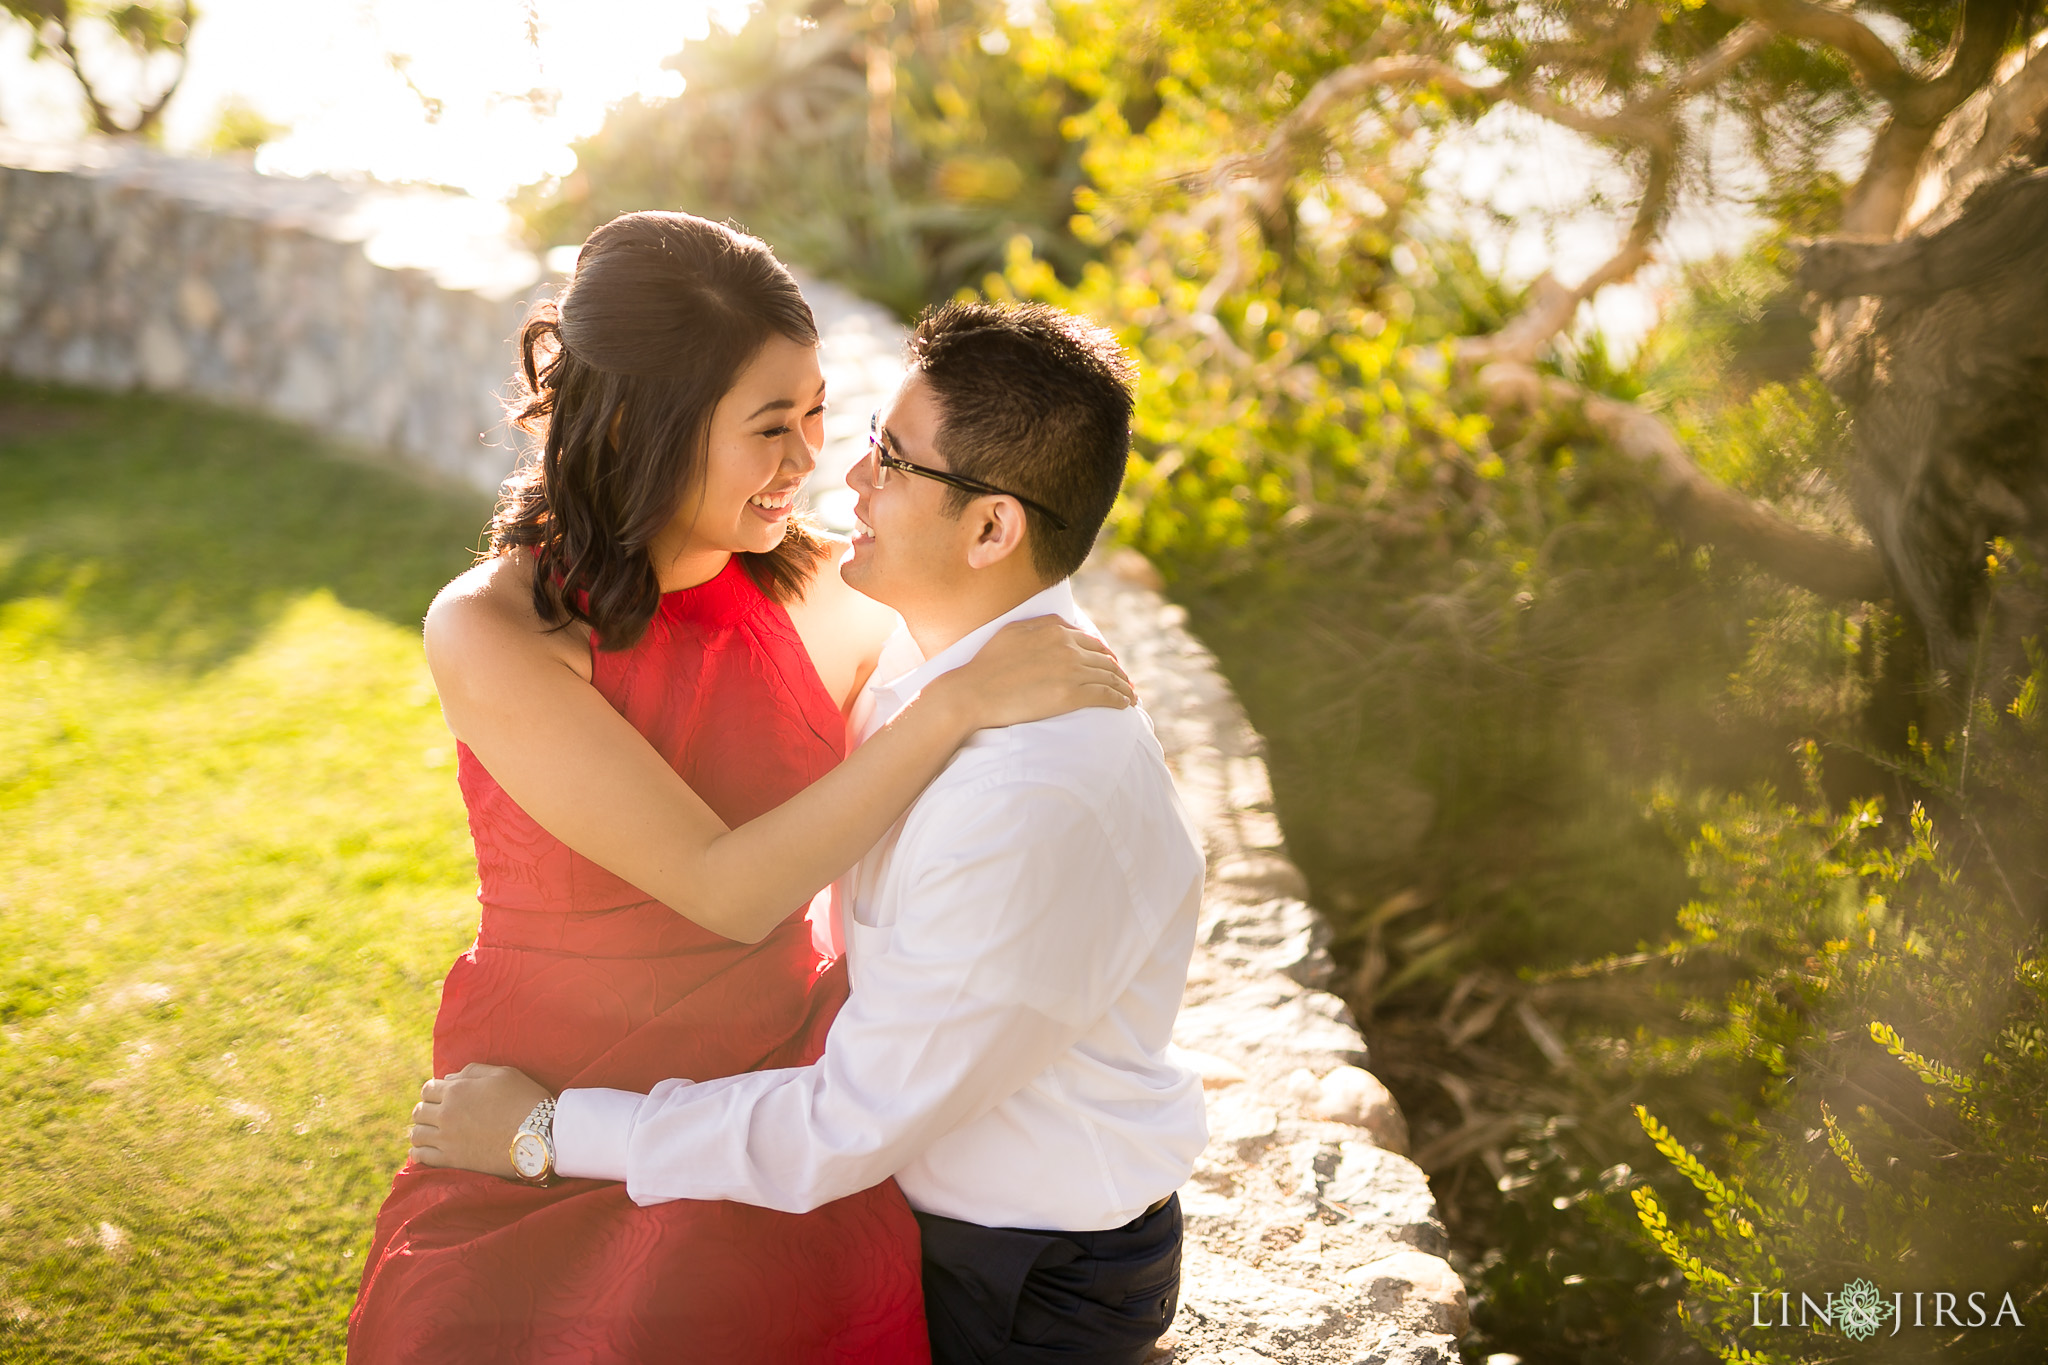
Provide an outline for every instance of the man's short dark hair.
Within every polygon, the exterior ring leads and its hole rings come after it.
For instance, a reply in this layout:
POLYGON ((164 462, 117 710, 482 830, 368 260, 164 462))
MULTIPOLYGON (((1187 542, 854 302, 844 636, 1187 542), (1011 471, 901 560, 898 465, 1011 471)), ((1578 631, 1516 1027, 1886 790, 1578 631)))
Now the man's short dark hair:
MULTIPOLYGON (((929 309, 918 319, 908 344, 912 366, 932 388, 940 412, 936 446, 951 471, 1046 505, 1067 522, 1063 531, 1028 506, 1025 512, 1034 567, 1048 583, 1072 576, 1086 557, 1121 488, 1128 456, 1135 370, 1116 337, 1097 324, 1048 306, 953 302, 929 309)), ((954 516, 977 494, 950 489, 946 510, 954 516)))

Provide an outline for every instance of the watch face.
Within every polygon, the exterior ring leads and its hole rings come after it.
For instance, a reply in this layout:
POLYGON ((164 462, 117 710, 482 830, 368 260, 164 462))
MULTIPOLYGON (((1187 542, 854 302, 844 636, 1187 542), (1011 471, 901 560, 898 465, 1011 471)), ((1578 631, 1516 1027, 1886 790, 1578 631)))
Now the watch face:
POLYGON ((523 1178, 536 1179, 546 1171, 547 1159, 545 1146, 538 1135, 523 1132, 515 1140, 512 1147, 512 1163, 516 1172, 523 1178))

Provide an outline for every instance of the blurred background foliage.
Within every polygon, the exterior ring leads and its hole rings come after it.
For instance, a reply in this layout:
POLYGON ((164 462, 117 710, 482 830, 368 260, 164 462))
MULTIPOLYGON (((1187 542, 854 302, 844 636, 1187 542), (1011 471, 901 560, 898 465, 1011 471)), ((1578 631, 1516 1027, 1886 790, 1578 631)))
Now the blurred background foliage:
MULTIPOLYGON (((1685 1279, 1632 1192, 1696 1220, 1711 1269, 1692 1276, 1700 1339, 1736 1350, 1746 1299, 1721 1283, 1814 1283, 1866 1273, 1888 1287, 2016 1287, 2040 1316, 2045 998, 2034 859, 2044 831, 2040 655, 1982 668, 1946 726, 1915 671, 1912 624, 1883 606, 1835 604, 1669 535, 1636 476, 1594 433, 1564 420, 1497 429, 1460 385, 1443 342, 1497 330, 1521 302, 1421 200, 1432 151, 1471 110, 1425 91, 1385 118, 1346 124, 1257 211, 1258 233, 1219 230, 1201 179, 1225 156, 1252 153, 1309 87, 1404 25, 1444 24, 1510 76, 1549 59, 1537 31, 1556 6, 1416 11, 1385 5, 1214 5, 1123 0, 1007 15, 971 5, 764 10, 722 50, 692 50, 683 100, 625 110, 582 151, 578 173, 528 204, 536 234, 563 241, 629 204, 674 203, 737 217, 807 264, 908 311, 967 286, 1074 306, 1117 326, 1145 363, 1134 461, 1115 529, 1162 567, 1269 739, 1285 827, 1337 934, 1345 988, 1402 1100, 1481 1293, 1474 1353, 1510 1348, 1529 1360, 1645 1359, 1683 1353, 1672 1308, 1685 1279), (1641 1104, 1746 1194, 1750 1232, 1739 1232, 1630 1115, 1641 1104)), ((1566 339, 1545 366, 1663 414, 1714 478, 1809 524, 1848 531, 1843 416, 1814 373, 1812 328, 1789 281, 1786 241, 1837 222, 1845 189, 1828 151, 1874 112, 1841 59, 1782 41, 1771 45, 1699 117, 1733 121, 1764 175, 1751 200, 1771 226, 1740 254, 1690 269, 1658 326, 1625 364, 1586 331, 1566 339)), ((1727 37, 1731 18, 1688 6, 1664 15, 1655 43, 1681 55, 1727 37)), ((1923 57, 1947 41, 1953 5, 1887 6, 1923 57)), ((1758 1359, 1833 1348, 1756 1338, 1758 1359)), ((1699 162, 1681 194, 1724 193, 1699 162)), ((2006 584, 2037 572, 2005 546, 2006 584)))
MULTIPOLYGON (((536 246, 574 242, 621 210, 670 205, 743 223, 800 266, 858 288, 904 315, 965 290, 1058 302, 1117 328, 1143 366, 1131 475, 1112 530, 1158 565, 1267 738, 1282 821, 1335 937, 1338 979, 1408 1117, 1475 1295, 1471 1359, 1506 1350, 1529 1362, 1840 1360, 1840 1337, 1754 1329, 1752 1291, 1826 1293, 1859 1276, 1883 1289, 2012 1292, 2025 1329, 1876 1338, 1856 1358, 2040 1358, 2048 1341, 2048 954, 2048 741, 2038 545, 2021 538, 1984 545, 1963 670, 1931 667, 1919 623, 1887 603, 1829 600, 1671 530, 1655 487, 1580 404, 1502 412, 1459 357, 1542 301, 1487 269, 1486 215, 1431 176, 1503 96, 1551 91, 1565 122, 1620 108, 1668 115, 1671 76, 1743 36, 1738 5, 1262 0, 769 1, 673 58, 684 94, 622 102, 565 175, 515 200, 536 246), (1333 76, 1376 59, 1436 61, 1439 78, 1351 94, 1350 118, 1304 119, 1333 76)), ((257 640, 294 652, 356 630, 381 669, 372 688, 333 659, 295 711, 276 696, 298 664, 218 680, 290 722, 264 792, 288 816, 291 759, 327 762, 325 716, 418 685, 398 627, 458 561, 393 562, 391 490, 337 501, 325 463, 279 494, 245 454, 277 436, 222 417, 240 464, 198 471, 205 507, 154 492, 168 409, 120 403, 49 439, 99 449, 98 422, 149 432, 153 461, 74 500, 19 461, 0 567, 0 636, 25 722, 4 754, 0 808, 54 800, 92 811, 125 782, 163 797, 199 790, 186 693, 257 640), (149 724, 91 765, 69 719, 98 688, 147 693, 149 724), (298 510, 237 550, 210 529, 239 499, 298 510), (260 574, 212 571, 225 553, 256 557, 260 574)), ((1860 211, 1850 164, 1887 113, 1835 48, 1777 38, 1748 46, 1656 136, 1609 121, 1595 137, 1626 186, 1593 197, 1654 237, 1683 206, 1738 202, 1763 226, 1748 242, 1673 275, 1659 322, 1625 355, 1588 326, 1566 327, 1535 363, 1545 378, 1655 414, 1709 478, 1808 530, 1855 536, 1853 417, 1830 391, 1796 279, 1800 243, 1860 211)), ((387 1056, 383 1017, 423 1019, 424 970, 446 957, 459 870, 423 857, 403 829, 443 752, 417 703, 352 764, 387 781, 333 861, 335 886, 372 885, 382 919, 413 926, 372 1030, 323 993, 339 962, 306 905, 219 925, 218 987, 385 1081, 420 1064, 387 1056)), ((158 1022, 177 1067, 134 1061, 136 1092, 250 1139, 228 1184, 246 1194, 307 1168, 359 1208, 376 1160, 360 1129, 367 1079, 332 1109, 265 1074, 232 1116, 206 1110, 190 1074, 237 1064, 241 1015, 185 1016, 188 985, 154 980, 129 1004, 158 1022)), ((190 6, 7 2, 42 56, 72 65, 100 130, 149 133, 182 72, 190 6), (136 91, 105 96, 77 63, 73 33, 105 25, 131 54, 136 91)), ((157 970, 138 945, 79 946, 97 922, 83 900, 11 944, 0 1021, 49 1057, 9 1083, 22 1106, 58 1106, 76 1057, 141 1036, 125 1016, 59 1036, 56 1009, 102 956, 139 981, 157 970)), ((136 905, 196 865, 249 904, 285 894, 242 856, 244 809, 199 812, 198 830, 101 908, 136 905)), ((207 1304, 273 1279, 309 1285, 289 1331, 313 1340, 349 1256, 343 1223, 307 1217, 292 1264, 234 1261, 207 1304)), ((1917 61, 1943 60, 1960 4, 1895 0, 1860 8, 1917 61)), ((95 1185, 23 1236, 53 1284, 75 1281, 95 1185)), ((123 1129, 98 1186, 181 1169, 182 1141, 123 1129)), ((223 109, 215 147, 249 150, 279 132, 247 109, 223 109)), ((145 1110, 105 1091, 77 1104, 89 1121, 132 1125, 145 1110)), ((218 1193, 170 1179, 160 1216, 189 1220, 218 1193)), ((134 1265, 133 1303, 193 1268, 134 1265)), ((13 1338, 43 1351, 64 1324, 14 1317, 13 1338)), ((1975 0, 2026 41, 2040 12, 1975 0)), ((16 876, 60 884, 66 864, 21 853, 16 876)), ((442 501, 417 515, 472 526, 475 509, 442 501)))
POLYGON ((1085 101, 1061 81, 1022 80, 1002 17, 973 0, 915 0, 903 7, 769 0, 735 33, 717 27, 668 62, 688 83, 678 100, 626 100, 597 135, 577 145, 577 171, 531 190, 514 201, 539 245, 576 242, 618 213, 652 205, 689 205, 706 216, 735 219, 774 243, 786 259, 847 282, 907 315, 1002 266, 1008 242, 1019 236, 1070 273, 1091 255, 1070 226, 1082 147, 1062 134, 1062 125, 1085 101))
POLYGON ((158 137, 164 112, 182 82, 187 64, 187 50, 197 16, 192 0, 0 0, 0 14, 26 31, 29 59, 54 61, 68 72, 77 86, 91 130, 99 135, 158 137))
MULTIPOLYGON (((992 290, 1056 301, 1116 322, 1147 361, 1133 474, 1118 530, 1164 567, 1270 743, 1283 824, 1337 933, 1345 990, 1398 1094, 1481 1293, 1471 1357, 1506 1348, 1530 1361, 1680 1359, 1683 1295, 1699 1342, 1768 1359, 1833 1357, 1840 1341, 1744 1331, 1751 1288, 1812 1285, 1817 1295, 1861 1274, 1893 1290, 1972 1285, 2041 1295, 2041 994, 2020 986, 2038 949, 2039 880, 2020 898, 1992 852, 2039 847, 2043 752, 2026 670, 1975 680, 1976 742, 2001 754, 2003 786, 1970 790, 1931 769, 1934 740, 1906 623, 1883 606, 1835 604, 1670 536, 1638 474, 1594 433, 1565 420, 1489 427, 1437 343, 1496 329, 1515 307, 1457 238, 1417 211, 1438 109, 1423 99, 1294 176, 1257 237, 1211 231, 1196 177, 1235 148, 1257 148, 1278 114, 1255 99, 1290 71, 1306 87, 1398 16, 1278 7, 1218 40, 1199 8, 1136 7, 1178 69, 1151 124, 1130 126, 1114 79, 1097 83, 1082 203, 1104 256, 1071 285, 1021 255, 992 290), (1885 1019, 1998 1091, 2006 1118, 1969 1129, 1928 1106, 1919 1080, 1871 1041, 1885 1019), (1757 1198, 1763 1241, 1719 1234, 1708 1202, 1630 1116, 1644 1104, 1757 1198), (1740 1288, 1689 1282, 1638 1213, 1637 1190, 1700 1224, 1698 1251, 1740 1288), (1823 1129, 1875 1152, 1853 1179, 1823 1129), (1876 849, 1919 848, 1912 882, 1876 849), (1942 838, 1908 824, 1931 809, 1942 838)), ((1771 227, 1741 255, 1697 266, 1632 362, 1618 366, 1593 333, 1566 340, 1545 364, 1584 385, 1659 410, 1711 476, 1810 525, 1849 530, 1842 412, 1815 376, 1810 330, 1787 279, 1786 237, 1828 226, 1841 187, 1815 165, 1821 121, 1855 118, 1861 105, 1840 71, 1771 66, 1752 115, 1762 147, 1785 120, 1807 129, 1767 162, 1771 227)), ((1143 73, 1145 23, 1094 5, 1053 40, 1073 71, 1143 73)), ((1990 1354, 2040 1351, 2039 1327, 2025 1339, 1953 1336, 1990 1354)))
MULTIPOLYGON (((1284 827, 1335 932, 1340 981, 1412 1123, 1477 1301, 1469 1358, 1507 1350, 1527 1361, 1836 1360, 1841 1338, 1746 1329, 1752 1287, 1825 1293, 1860 1275, 1891 1291, 1963 1287, 2017 1295, 2024 1332, 1946 1334, 1943 1350, 2034 1358, 2047 1340, 2048 972, 2041 955, 2044 741, 2041 653, 1980 648, 1976 674, 1944 701, 1905 618, 1884 604, 1830 601, 1670 533, 1640 472, 1583 420, 1555 412, 1489 418, 1454 343, 1498 330, 1531 300, 1484 270, 1468 225, 1427 183, 1432 162, 1487 106, 1425 85, 1337 121, 1282 175, 1230 196, 1218 167, 1260 156, 1316 83, 1363 55, 1410 50, 1426 31, 1466 69, 1583 80, 1623 104, 1737 29, 1725 8, 1532 5, 1110 0, 1001 8, 950 0, 848 6, 776 0, 679 58, 681 99, 621 106, 566 179, 530 189, 520 205, 538 244, 572 241, 619 210, 665 204, 741 221, 795 261, 909 313, 963 289, 1056 302, 1116 326, 1143 364, 1134 456, 1113 530, 1159 565, 1267 737, 1284 827)), ((1810 528, 1854 534, 1844 413, 1820 379, 1791 244, 1842 219, 1842 140, 1868 133, 1881 111, 1839 55, 1780 39, 1690 105, 1669 203, 1742 200, 1765 227, 1740 251, 1685 269, 1643 345, 1618 358, 1591 329, 1568 330, 1539 363, 1544 372, 1657 413, 1710 477, 1810 528), (1731 136, 1746 150, 1741 186, 1711 150, 1731 136)), ((1907 49, 1932 59, 1949 40, 1954 4, 1883 5, 1907 49)), ((2040 592, 2025 546, 1994 549, 1985 610, 2040 592)), ((1615 143, 1617 166, 1653 176, 1655 152, 1615 143)))

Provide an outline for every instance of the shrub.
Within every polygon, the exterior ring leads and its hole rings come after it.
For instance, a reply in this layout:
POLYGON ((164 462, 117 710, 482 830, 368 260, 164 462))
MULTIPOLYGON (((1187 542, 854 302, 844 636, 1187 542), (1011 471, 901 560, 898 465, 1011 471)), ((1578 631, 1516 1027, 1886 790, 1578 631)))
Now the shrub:
POLYGON ((737 222, 773 243, 785 259, 861 290, 907 317, 1001 264, 1006 241, 1020 233, 1069 273, 1089 254, 1068 228, 1080 175, 1077 147, 1060 134, 1061 121, 1078 102, 1062 81, 1023 78, 1000 9, 972 0, 936 0, 898 7, 774 0, 752 10, 737 31, 716 29, 669 61, 687 83, 676 100, 622 102, 595 135, 576 145, 577 170, 563 179, 530 187, 514 202, 539 246, 574 241, 621 211, 666 207, 737 222))
MULTIPOLYGON (((1951 805, 1958 846, 1945 848, 1925 807, 1915 804, 1902 838, 1887 844, 1877 800, 1831 812, 1814 781, 1803 805, 1733 801, 1693 846, 1704 895, 1681 915, 1680 932, 1657 957, 1659 993, 1685 999, 1692 1028, 1664 1034, 1649 1024, 1625 1044, 1666 1052, 1680 1039, 1731 1066, 1752 1068, 1753 1116, 1708 1135, 1704 1160, 1641 1106, 1638 1121, 1694 1197, 1680 1201, 1642 1184, 1631 1191, 1645 1234, 1684 1274, 1682 1321, 1694 1337, 1728 1361, 1835 1361, 1850 1341, 1881 1330, 1859 1359, 2037 1359, 2048 1345, 2048 1253, 2040 1234, 2048 1203, 2048 974, 2038 923, 2011 902, 1997 855, 1969 801, 1951 805), (1805 1293, 1821 1304, 1874 1285, 1869 1312, 1820 1332, 1785 1329, 1805 1293), (1936 1293, 1952 1293, 1962 1315, 1936 1329, 1936 1293)), ((2004 734, 1978 733, 1976 740, 2039 753, 2038 667, 2012 698, 2004 734)))

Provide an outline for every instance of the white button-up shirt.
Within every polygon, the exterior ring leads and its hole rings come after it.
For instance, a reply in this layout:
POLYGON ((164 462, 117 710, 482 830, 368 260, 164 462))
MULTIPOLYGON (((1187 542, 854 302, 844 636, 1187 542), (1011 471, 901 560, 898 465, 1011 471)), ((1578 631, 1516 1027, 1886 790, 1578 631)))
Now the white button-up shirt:
MULTIPOLYGON (((665 1080, 649 1094, 576 1088, 561 1095, 554 1119, 557 1169, 564 1175, 623 1180, 636 1203, 721 1198, 800 1213, 895 1176, 913 1208, 984 1225, 1083 1231, 1118 1227, 1182 1185, 1207 1141, 1200 1078, 1170 1054, 1169 1037, 1185 986, 1203 880, 1203 861, 1144 713, 1092 707, 1046 721, 978 732, 884 839, 835 888, 832 914, 848 960, 852 989, 817 1064, 702 1081, 665 1080)), ((1092 630, 1061 582, 926 661, 899 630, 853 716, 858 739, 879 730, 933 678, 968 661, 1004 623, 1050 613, 1092 630)))

